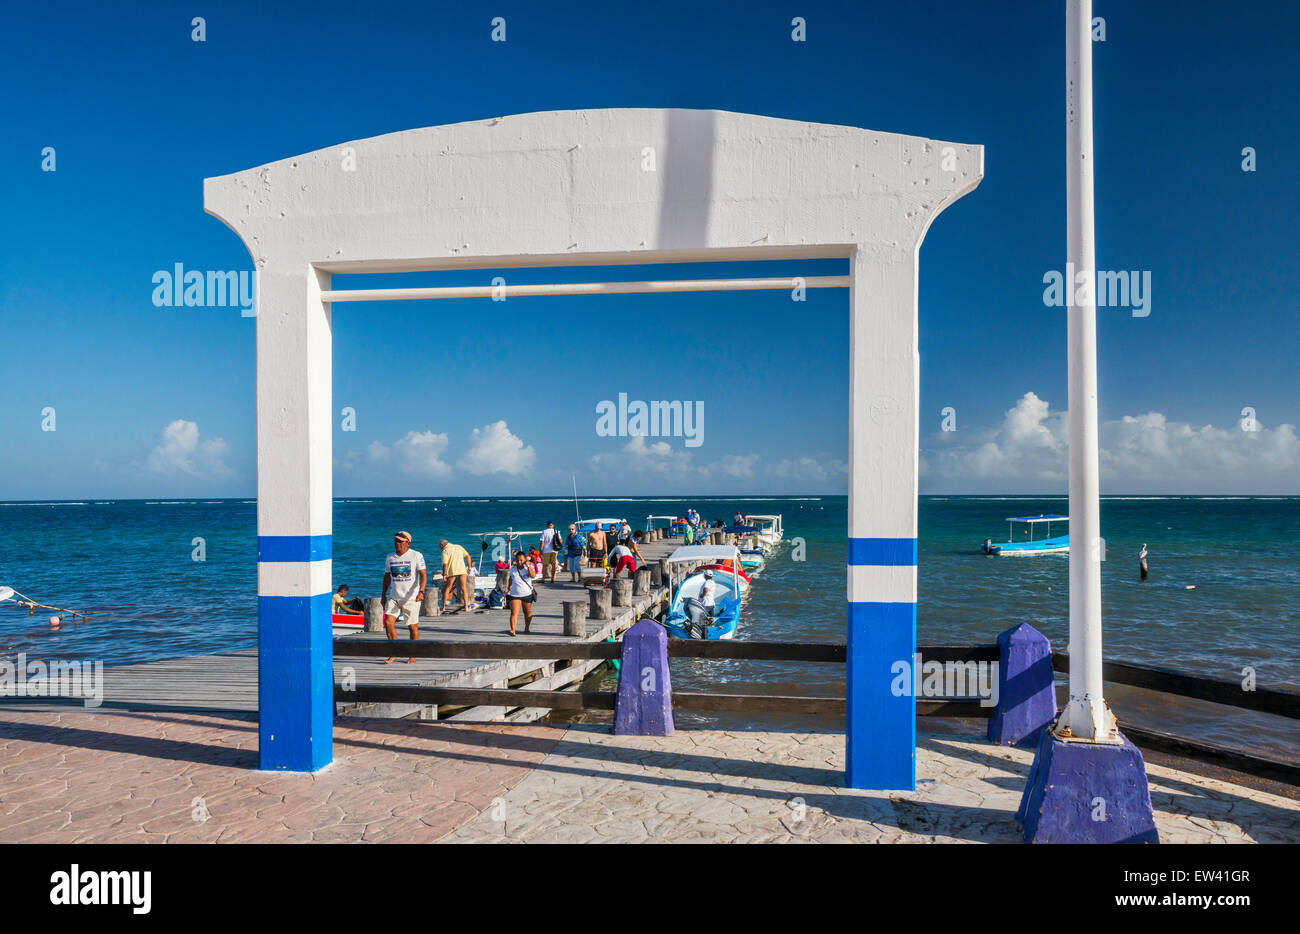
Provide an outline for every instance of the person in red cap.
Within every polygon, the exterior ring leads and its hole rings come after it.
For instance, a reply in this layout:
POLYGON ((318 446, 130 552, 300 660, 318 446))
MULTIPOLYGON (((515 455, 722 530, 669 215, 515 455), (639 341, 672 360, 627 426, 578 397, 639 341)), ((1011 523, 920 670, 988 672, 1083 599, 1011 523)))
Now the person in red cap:
MULTIPOLYGON (((400 531, 394 534, 394 551, 386 558, 381 597, 384 608, 384 622, 388 640, 396 640, 395 625, 399 615, 404 617, 412 641, 419 639, 418 627, 421 601, 424 597, 427 575, 423 554, 410 548, 412 538, 408 531, 400 531)), ((385 663, 392 663, 396 657, 389 657, 385 663)), ((408 664, 416 660, 412 657, 407 659, 408 664)))

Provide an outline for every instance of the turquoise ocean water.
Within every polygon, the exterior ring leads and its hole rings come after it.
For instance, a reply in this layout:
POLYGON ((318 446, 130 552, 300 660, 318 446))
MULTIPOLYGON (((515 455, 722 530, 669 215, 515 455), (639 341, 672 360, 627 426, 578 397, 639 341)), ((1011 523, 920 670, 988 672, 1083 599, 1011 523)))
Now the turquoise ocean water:
MULTIPOLYGON (((251 499, 0 504, 0 581, 41 602, 113 615, 50 631, 46 612, 30 617, 11 603, 0 605, 0 654, 104 660, 109 665, 248 647, 256 644, 256 505, 251 499), (202 538, 203 561, 192 560, 202 538)), ((1300 687, 1300 497, 1115 497, 1102 500, 1102 530, 1108 549, 1102 574, 1107 658, 1232 678, 1253 666, 1260 686, 1300 687), (1139 582, 1136 555, 1143 542, 1150 548, 1150 580, 1139 582)), ((1027 620, 1064 648, 1068 629, 1067 558, 987 558, 978 551, 982 539, 1006 540, 1006 516, 1069 511, 1064 498, 986 497, 923 497, 920 506, 918 641, 988 643, 1003 629, 1027 620)), ((803 539, 803 561, 787 544, 756 580, 745 609, 739 637, 753 639, 843 640, 846 596, 846 497, 762 498, 637 498, 580 501, 584 516, 625 516, 638 528, 647 514, 681 514, 692 504, 708 519, 730 517, 734 511, 783 514, 787 540, 803 539)), ((574 518, 574 501, 560 498, 337 499, 334 514, 334 581, 351 584, 353 595, 377 595, 393 530, 411 530, 416 548, 432 554, 440 536, 459 541, 478 554, 477 531, 565 524, 574 518)), ((1288 751, 1297 739, 1286 723, 1118 689, 1107 694, 1120 715, 1222 741, 1288 751)), ((674 661, 674 684, 684 689, 823 694, 843 690, 843 666, 674 661)))

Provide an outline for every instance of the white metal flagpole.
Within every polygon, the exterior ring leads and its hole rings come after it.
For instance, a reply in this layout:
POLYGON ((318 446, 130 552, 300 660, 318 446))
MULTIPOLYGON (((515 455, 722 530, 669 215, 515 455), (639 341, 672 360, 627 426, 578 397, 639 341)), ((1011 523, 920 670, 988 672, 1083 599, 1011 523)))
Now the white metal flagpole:
POLYGON ((1102 685, 1101 541, 1099 511, 1099 471, 1094 228, 1094 167, 1092 120, 1092 77, 1091 0, 1067 0, 1067 213, 1069 269, 1075 270, 1078 280, 1068 286, 1073 294, 1067 305, 1068 331, 1069 495, 1071 542, 1069 554, 1069 702, 1055 729, 1059 738, 1098 742, 1120 742, 1114 718, 1104 703, 1102 685))

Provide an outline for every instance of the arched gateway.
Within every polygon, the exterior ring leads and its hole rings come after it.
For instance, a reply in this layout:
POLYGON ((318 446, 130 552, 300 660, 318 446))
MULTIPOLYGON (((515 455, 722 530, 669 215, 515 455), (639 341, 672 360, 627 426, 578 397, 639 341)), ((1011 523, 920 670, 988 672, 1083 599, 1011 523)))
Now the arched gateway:
POLYGON ((331 303, 323 299, 334 273, 741 260, 848 258, 850 270, 850 367, 848 600, 847 783, 857 788, 914 788, 915 698, 891 693, 895 661, 911 661, 915 647, 919 381, 917 323, 918 251, 929 224, 943 209, 978 185, 983 173, 983 148, 839 126, 714 111, 617 109, 536 113, 400 132, 345 144, 205 181, 205 208, 242 238, 257 268, 257 388, 260 756, 262 768, 308 771, 332 760, 333 681, 330 612, 332 509, 331 303))

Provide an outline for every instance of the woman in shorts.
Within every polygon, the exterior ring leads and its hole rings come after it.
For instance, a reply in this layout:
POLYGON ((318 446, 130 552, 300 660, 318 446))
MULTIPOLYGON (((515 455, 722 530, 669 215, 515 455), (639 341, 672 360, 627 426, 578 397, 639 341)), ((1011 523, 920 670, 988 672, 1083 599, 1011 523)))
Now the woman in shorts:
POLYGON ((510 570, 510 587, 508 594, 510 613, 510 635, 517 636, 517 621, 522 607, 525 623, 525 634, 529 633, 532 619, 532 605, 536 595, 531 580, 530 570, 525 554, 521 551, 516 551, 514 558, 514 563, 510 570))

